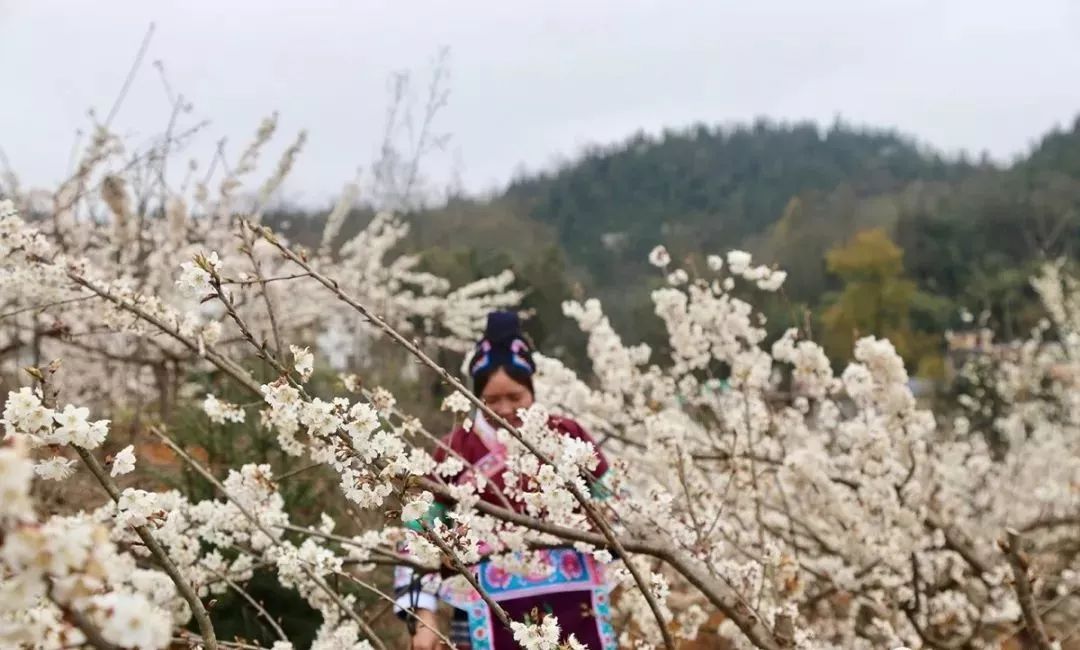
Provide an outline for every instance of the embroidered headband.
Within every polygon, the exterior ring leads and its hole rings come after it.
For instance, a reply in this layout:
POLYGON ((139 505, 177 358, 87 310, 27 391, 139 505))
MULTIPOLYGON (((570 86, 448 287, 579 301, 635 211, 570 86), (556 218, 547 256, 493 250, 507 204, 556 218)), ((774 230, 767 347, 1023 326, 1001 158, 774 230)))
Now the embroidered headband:
POLYGON ((489 314, 484 336, 477 344, 468 370, 473 378, 502 366, 514 366, 530 375, 535 372, 535 365, 533 361, 531 347, 523 337, 520 326, 520 321, 516 313, 503 311, 489 314))

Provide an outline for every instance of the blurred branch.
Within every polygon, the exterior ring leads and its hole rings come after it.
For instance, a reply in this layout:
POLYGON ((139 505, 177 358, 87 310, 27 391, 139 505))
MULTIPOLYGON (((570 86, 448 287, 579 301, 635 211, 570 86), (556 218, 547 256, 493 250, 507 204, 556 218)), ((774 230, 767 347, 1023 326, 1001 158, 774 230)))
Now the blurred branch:
POLYGON ((108 128, 117 114, 130 88, 146 54, 156 28, 155 24, 151 22, 148 27, 131 67, 112 106, 109 111, 103 124, 104 127, 108 128))
POLYGON ((1017 531, 1009 528, 1006 532, 1006 540, 1001 545, 1011 566, 1014 578, 1014 587, 1020 607, 1022 611, 1026 627, 1033 642, 1039 650, 1053 650, 1054 646, 1049 639, 1042 620, 1035 605, 1032 587, 1028 574, 1029 568, 1027 557, 1021 550, 1022 539, 1017 531))

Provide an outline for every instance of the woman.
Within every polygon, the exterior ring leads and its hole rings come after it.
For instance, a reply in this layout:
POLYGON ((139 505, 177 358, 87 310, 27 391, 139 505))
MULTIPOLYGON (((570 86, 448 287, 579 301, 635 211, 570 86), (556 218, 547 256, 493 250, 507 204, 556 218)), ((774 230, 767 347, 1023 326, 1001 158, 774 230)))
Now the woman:
MULTIPOLYGON (((603 579, 602 568, 591 556, 567 547, 545 551, 549 572, 536 576, 511 575, 485 560, 472 569, 482 587, 506 611, 512 621, 539 623, 545 615, 556 615, 564 637, 572 633, 584 646, 593 650, 613 650, 617 645, 610 622, 609 589, 603 579)), ((398 567, 395 576, 395 591, 399 614, 413 623, 417 622, 405 612, 410 609, 421 623, 412 625, 412 650, 431 650, 444 646, 435 632, 437 596, 454 607, 449 638, 459 650, 507 650, 518 647, 510 631, 503 627, 474 589, 451 589, 448 584, 440 584, 434 574, 422 579, 407 567, 398 567)), ((521 333, 518 317, 511 312, 495 312, 489 315, 484 337, 478 342, 469 366, 474 391, 493 412, 516 426, 520 423, 518 411, 534 404, 532 349, 521 333)), ((470 431, 459 427, 442 441, 469 466, 450 481, 458 485, 473 480, 477 471, 488 478, 482 499, 502 507, 508 502, 518 511, 523 505, 502 495, 506 450, 497 440, 494 429, 479 412, 470 431)), ((569 418, 552 417, 548 427, 560 433, 594 443, 582 427, 569 418)), ((601 452, 597 449, 598 465, 592 473, 595 491, 609 467, 601 452)), ((436 502, 424 519, 429 521, 443 516, 451 503, 436 502)), ((438 462, 447 458, 447 450, 440 446, 433 455, 438 462)), ((419 522, 411 522, 411 527, 420 530, 419 522)))

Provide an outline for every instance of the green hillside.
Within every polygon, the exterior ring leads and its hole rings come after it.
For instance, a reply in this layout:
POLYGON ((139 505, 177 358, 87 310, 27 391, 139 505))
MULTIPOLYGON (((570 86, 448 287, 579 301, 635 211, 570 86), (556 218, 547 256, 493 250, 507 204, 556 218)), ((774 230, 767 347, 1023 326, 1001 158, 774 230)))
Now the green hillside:
MULTIPOLYGON (((1075 258, 1080 232, 1080 127, 1047 134, 1028 156, 1006 167, 949 159, 895 132, 835 125, 826 129, 805 123, 789 125, 762 121, 732 129, 697 126, 656 136, 636 135, 618 144, 592 148, 561 168, 514 180, 502 194, 489 198, 463 198, 409 217, 414 226, 411 245, 423 251, 426 265, 460 282, 511 266, 530 290, 527 306, 539 314, 529 325, 543 347, 577 347, 581 342, 558 312, 559 302, 575 294, 597 296, 627 339, 661 343, 660 323, 652 316, 648 293, 664 279, 645 259, 652 246, 663 242, 679 261, 699 264, 705 254, 740 248, 790 271, 784 294, 765 304, 775 330, 795 324, 823 327, 823 315, 832 308, 830 323, 862 322, 857 317, 839 318, 837 304, 862 305, 840 299, 855 275, 830 272, 827 253, 858 244, 855 234, 877 228, 901 251, 896 281, 913 285, 904 307, 913 369, 939 354, 941 335, 946 328, 968 326, 959 319, 965 308, 1008 335, 1020 334, 1038 318, 1038 309, 1026 279, 1041 260, 1064 255, 1075 258)), ((349 229, 360 228, 367 217, 358 210, 349 229)), ((851 333, 832 333, 833 340, 842 340, 851 333)), ((874 259, 855 250, 854 259, 874 259)), ((317 227, 311 219, 292 222, 317 227)))

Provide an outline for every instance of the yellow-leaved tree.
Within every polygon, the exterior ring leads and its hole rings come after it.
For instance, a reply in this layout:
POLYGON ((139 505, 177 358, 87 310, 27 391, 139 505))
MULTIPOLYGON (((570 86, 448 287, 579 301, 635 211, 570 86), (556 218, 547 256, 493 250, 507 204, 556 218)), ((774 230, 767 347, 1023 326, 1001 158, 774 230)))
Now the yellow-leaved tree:
POLYGON ((844 286, 823 312, 824 346, 833 360, 848 360, 857 338, 870 335, 889 339, 911 367, 917 368, 920 375, 936 376, 940 358, 935 349, 935 342, 930 336, 914 331, 911 324, 911 309, 919 293, 916 284, 904 276, 903 252, 882 228, 859 231, 847 242, 828 251, 826 261, 828 272, 842 279, 844 286))

